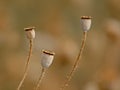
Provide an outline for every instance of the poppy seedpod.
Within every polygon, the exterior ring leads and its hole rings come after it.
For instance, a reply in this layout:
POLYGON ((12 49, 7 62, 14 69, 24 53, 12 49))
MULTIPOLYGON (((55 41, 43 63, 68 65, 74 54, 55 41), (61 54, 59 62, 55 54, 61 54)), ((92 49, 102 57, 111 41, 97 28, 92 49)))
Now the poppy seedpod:
POLYGON ((35 37, 35 27, 31 27, 23 29, 27 32, 26 33, 28 39, 34 39, 35 37))
POLYGON ((80 21, 81 23, 81 27, 83 30, 84 31, 89 31, 91 26, 91 18, 92 20, 91 16, 82 16, 80 21))
POLYGON ((47 68, 52 64, 54 57, 55 53, 52 51, 43 50, 41 56, 41 63, 42 67, 47 68))

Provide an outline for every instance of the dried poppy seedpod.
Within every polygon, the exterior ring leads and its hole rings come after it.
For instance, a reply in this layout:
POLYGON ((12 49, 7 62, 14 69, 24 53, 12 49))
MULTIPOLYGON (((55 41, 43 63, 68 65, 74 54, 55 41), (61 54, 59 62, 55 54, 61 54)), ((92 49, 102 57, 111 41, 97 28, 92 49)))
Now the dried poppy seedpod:
POLYGON ((23 29, 27 32, 26 33, 28 39, 34 39, 35 37, 35 27, 31 27, 23 29))
POLYGON ((36 85, 35 90, 38 90, 40 85, 40 83, 41 83, 45 73, 46 69, 49 68, 53 61, 55 53, 51 51, 43 50, 42 49, 41 61, 42 69, 41 74, 36 85))
POLYGON ((47 68, 52 64, 54 57, 55 53, 51 51, 43 50, 42 52, 41 59, 41 63, 42 67, 47 68))
POLYGON ((80 50, 74 63, 72 69, 69 74, 68 74, 64 84, 63 85, 60 89, 60 90, 64 90, 66 86, 67 87, 69 84, 69 83, 71 80, 77 68, 82 57, 83 50, 84 50, 87 37, 87 33, 89 32, 86 32, 90 29, 91 25, 91 16, 82 16, 81 19, 81 26, 83 30, 83 36, 81 44, 80 50))
POLYGON ((31 54, 32 54, 33 40, 35 37, 35 30, 34 32, 35 27, 31 27, 23 29, 26 31, 27 39, 28 37, 30 44, 29 42, 30 48, 29 46, 29 50, 28 54, 29 52, 28 56, 25 67, 24 73, 22 78, 17 88, 17 90, 21 90, 20 89, 22 86, 27 76, 30 62, 31 54))
POLYGON ((81 26, 83 30, 84 31, 88 31, 90 29, 91 25, 91 18, 92 20, 91 16, 82 16, 80 22, 81 22, 81 26))

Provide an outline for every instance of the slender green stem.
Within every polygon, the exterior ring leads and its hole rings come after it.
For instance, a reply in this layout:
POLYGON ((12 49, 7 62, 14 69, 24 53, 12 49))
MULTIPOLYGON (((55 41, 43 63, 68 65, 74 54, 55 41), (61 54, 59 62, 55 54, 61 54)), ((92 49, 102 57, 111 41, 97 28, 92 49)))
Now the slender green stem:
POLYGON ((84 49, 87 36, 87 32, 84 32, 83 35, 83 37, 80 50, 75 62, 71 71, 68 75, 66 80, 63 86, 63 87, 60 88, 60 90, 64 90, 65 88, 66 87, 67 87, 71 79, 74 74, 74 73, 76 70, 78 66, 80 60, 82 56, 83 51, 84 49))
POLYGON ((28 56, 27 61, 25 67, 24 73, 22 79, 19 84, 17 88, 17 90, 20 90, 21 87, 24 82, 25 79, 28 73, 29 66, 30 60, 30 59, 32 52, 33 41, 31 39, 30 42, 30 47, 28 56))
POLYGON ((45 73, 45 68, 42 68, 42 71, 37 83, 36 88, 35 86, 35 90, 38 90, 43 78, 45 73))

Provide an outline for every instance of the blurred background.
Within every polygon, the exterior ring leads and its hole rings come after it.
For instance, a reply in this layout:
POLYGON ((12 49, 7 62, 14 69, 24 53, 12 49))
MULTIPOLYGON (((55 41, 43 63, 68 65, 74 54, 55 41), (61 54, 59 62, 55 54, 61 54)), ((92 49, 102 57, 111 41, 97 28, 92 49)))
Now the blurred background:
POLYGON ((28 75, 21 89, 24 90, 33 90, 34 87, 40 75, 41 71, 40 58, 41 50, 44 49, 52 50, 56 53, 54 61, 51 67, 47 71, 43 80, 40 86, 41 90, 58 90, 62 86, 67 75, 70 71, 80 48, 80 45, 83 33, 81 29, 80 22, 80 16, 89 15, 93 17, 91 30, 88 33, 86 45, 79 67, 75 73, 75 74, 71 81, 69 87, 65 90, 120 90, 120 30, 120 0, 0 0, 0 90, 16 90, 17 87, 23 75, 25 65, 29 49, 29 41, 26 37, 25 33, 24 28, 31 26, 36 26, 36 38, 34 39, 33 52, 31 59, 28 75))

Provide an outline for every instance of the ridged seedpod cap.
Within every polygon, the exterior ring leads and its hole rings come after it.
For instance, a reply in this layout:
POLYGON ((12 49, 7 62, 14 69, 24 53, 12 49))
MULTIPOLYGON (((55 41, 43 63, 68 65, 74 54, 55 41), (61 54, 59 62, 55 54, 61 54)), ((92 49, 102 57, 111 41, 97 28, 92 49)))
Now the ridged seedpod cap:
POLYGON ((54 57, 55 53, 53 51, 43 50, 42 49, 41 59, 41 63, 42 67, 46 68, 50 67, 51 63, 52 64, 54 57))
POLYGON ((90 30, 91 25, 91 21, 92 17, 90 16, 81 16, 81 21, 80 19, 82 29, 84 30, 82 31, 86 31, 85 32, 90 30))
POLYGON ((35 37, 35 27, 29 27, 24 29, 26 32, 27 38, 30 39, 34 39, 35 37))

